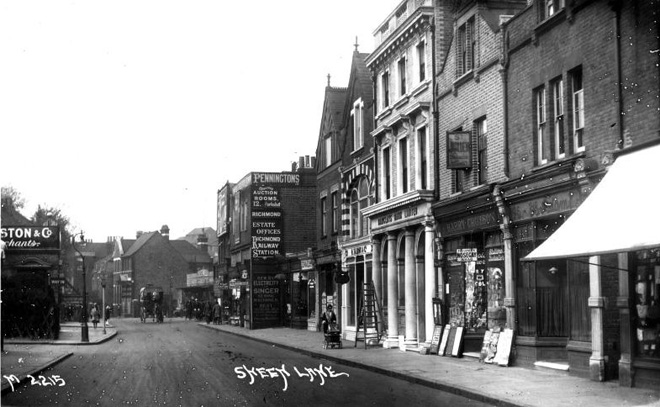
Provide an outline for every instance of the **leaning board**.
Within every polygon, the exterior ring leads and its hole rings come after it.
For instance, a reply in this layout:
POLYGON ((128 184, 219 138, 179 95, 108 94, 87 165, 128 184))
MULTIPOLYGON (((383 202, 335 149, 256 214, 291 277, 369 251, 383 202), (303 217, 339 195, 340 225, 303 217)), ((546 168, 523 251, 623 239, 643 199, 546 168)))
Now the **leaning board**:
POLYGON ((452 356, 457 357, 462 357, 463 347, 462 349, 462 344, 464 328, 462 327, 457 327, 453 344, 453 348, 451 354, 452 356))
POLYGON ((452 355, 453 347, 454 349, 454 344, 456 333, 456 327, 450 327, 449 332, 446 349, 445 351, 445 355, 450 356, 452 355))
POLYGON ((513 330, 506 327, 500 334, 497 350, 493 363, 502 366, 508 366, 511 350, 513 339, 513 330))
POLYGON ((446 325, 443 332, 442 337, 438 351, 438 355, 440 356, 444 356, 446 352, 448 342, 451 329, 451 328, 450 324, 446 325))
POLYGON ((443 329, 442 325, 436 325, 434 328, 431 343, 430 350, 430 354, 438 354, 440 342, 442 334, 442 329, 443 329))

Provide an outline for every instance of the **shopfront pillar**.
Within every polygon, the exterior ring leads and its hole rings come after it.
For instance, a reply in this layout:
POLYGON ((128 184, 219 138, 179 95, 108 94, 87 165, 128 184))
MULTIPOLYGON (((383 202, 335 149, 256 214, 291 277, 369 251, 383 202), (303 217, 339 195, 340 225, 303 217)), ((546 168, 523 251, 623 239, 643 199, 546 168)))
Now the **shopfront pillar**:
POLYGON ((424 224, 425 228, 424 231, 425 235, 424 240, 424 253, 425 257, 424 262, 424 301, 423 308, 425 323, 425 343, 430 346, 435 324, 434 318, 433 299, 434 298, 437 284, 435 271, 434 242, 434 220, 431 218, 426 220, 424 224))
MULTIPOLYGON (((381 240, 378 238, 372 238, 372 275, 376 297, 381 306, 384 304, 382 295, 383 293, 383 278, 382 273, 381 250, 381 240)), ((383 322, 379 317, 377 321, 379 332, 383 332, 383 322)))
POLYGON ((405 296, 404 300, 405 308, 405 342, 406 346, 417 346, 417 323, 416 319, 417 299, 416 292, 417 284, 414 251, 414 230, 410 229, 406 229, 405 234, 405 249, 404 276, 405 296))
POLYGON ((620 326, 620 350, 621 352, 619 362, 619 385, 627 387, 633 387, 632 363, 631 324, 629 286, 629 253, 618 253, 618 266, 619 270, 618 274, 619 290, 617 301, 617 306, 619 310, 620 326))
POLYGON ((602 293, 602 286, 601 279, 602 275, 601 260, 601 256, 590 256, 589 263, 590 295, 588 300, 588 304, 591 310, 591 322, 592 354, 589 361, 590 375, 590 379, 594 381, 605 381, 605 376, 604 336, 603 327, 604 307, 605 299, 602 293))
POLYGON ((513 236, 509 227, 510 220, 509 213, 503 199, 500 186, 495 185, 493 192, 498 212, 501 217, 500 229, 503 236, 504 264, 504 274, 505 292, 504 305, 506 309, 506 327, 514 330, 514 333, 517 329, 516 322, 516 286, 514 277, 513 254, 513 236))
POLYGON ((388 317, 388 326, 387 330, 388 334, 387 339, 384 344, 384 347, 389 348, 393 348, 398 346, 398 278, 396 254, 396 235, 391 233, 387 235, 388 252, 387 275, 387 283, 388 301, 387 305, 388 317))

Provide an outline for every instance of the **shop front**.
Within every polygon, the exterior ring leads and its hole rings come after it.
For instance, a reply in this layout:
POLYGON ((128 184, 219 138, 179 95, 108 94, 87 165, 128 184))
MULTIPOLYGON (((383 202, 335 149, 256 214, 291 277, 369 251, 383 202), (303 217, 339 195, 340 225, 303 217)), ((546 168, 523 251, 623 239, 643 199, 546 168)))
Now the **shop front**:
MULTIPOLYGON (((592 380, 602 381, 618 377, 620 385, 653 388, 660 388, 660 251, 660 219, 657 215, 657 187, 641 175, 657 174, 657 164, 660 160, 660 146, 657 142, 650 146, 641 146, 621 151, 600 182, 573 214, 522 260, 532 262, 527 267, 560 275, 568 281, 569 310, 565 314, 570 321, 559 326, 569 333, 569 348, 575 330, 588 343, 586 364, 588 375, 592 380), (576 281, 583 293, 577 298, 581 305, 571 303, 573 287, 572 282, 576 281), (568 265, 566 273, 560 273, 561 267, 554 264, 568 265)), ((545 330, 551 332, 552 325, 546 324, 545 330)), ((570 370, 576 365, 570 360, 570 370)))
POLYGON ((434 205, 434 212, 442 242, 444 282, 447 323, 454 327, 463 327, 463 353, 479 353, 486 330, 501 330, 508 326, 505 304, 505 249, 499 214, 488 188, 482 190, 434 205), (470 211, 464 211, 469 202, 470 211))
MULTIPOLYGON (((436 297, 437 272, 434 259, 434 245, 435 231, 431 213, 431 204, 434 194, 430 191, 414 191, 381 203, 375 204, 362 211, 369 219, 372 238, 371 275, 377 296, 382 299, 382 306, 387 328, 387 336, 382 346, 388 348, 398 348, 415 349, 430 345, 434 325, 433 318, 433 301, 436 297)), ((369 268, 365 265, 364 270, 359 270, 357 261, 359 256, 356 255, 356 278, 369 278, 369 268), (365 277, 357 277, 358 273, 365 277)))
POLYGON ((348 282, 342 285, 342 297, 343 299, 341 311, 343 324, 342 329, 347 340, 355 341, 358 326, 358 322, 364 301, 364 283, 368 284, 373 281, 372 274, 372 246, 370 240, 357 241, 353 240, 348 246, 340 246, 342 261, 342 269, 348 276, 348 282))
POLYGON ((61 298, 59 288, 64 281, 64 277, 60 269, 60 232, 57 226, 17 226, 3 225, 1 229, 2 247, 2 337, 20 337, 34 339, 58 339, 60 327, 59 308, 58 299, 61 298))

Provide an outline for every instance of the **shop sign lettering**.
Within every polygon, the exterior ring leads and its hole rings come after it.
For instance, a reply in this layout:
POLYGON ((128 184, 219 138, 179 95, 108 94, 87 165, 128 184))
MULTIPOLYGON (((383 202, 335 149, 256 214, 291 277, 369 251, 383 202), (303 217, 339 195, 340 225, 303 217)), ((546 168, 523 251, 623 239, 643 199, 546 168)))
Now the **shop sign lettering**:
POLYGON ((580 200, 579 195, 571 191, 558 194, 511 205, 511 213, 513 220, 518 220, 531 219, 555 213, 560 213, 575 210, 579 205, 580 200))
POLYGON ((465 249, 457 249, 456 252, 456 261, 464 263, 467 262, 476 262, 477 260, 477 249, 475 248, 469 248, 465 249))
POLYGON ((451 235, 460 234, 477 229, 483 229, 497 224, 497 215, 493 212, 487 212, 485 213, 450 221, 440 222, 441 233, 444 235, 451 235))
POLYGON ((406 208, 390 214, 382 216, 377 218, 377 225, 382 226, 398 221, 406 219, 412 217, 417 216, 419 212, 418 207, 412 207, 410 208, 406 208))
POLYGON ((55 226, 45 226, 41 227, 27 226, 8 226, 0 228, 0 237, 5 244, 5 251, 24 250, 59 250, 60 244, 59 227, 55 226))

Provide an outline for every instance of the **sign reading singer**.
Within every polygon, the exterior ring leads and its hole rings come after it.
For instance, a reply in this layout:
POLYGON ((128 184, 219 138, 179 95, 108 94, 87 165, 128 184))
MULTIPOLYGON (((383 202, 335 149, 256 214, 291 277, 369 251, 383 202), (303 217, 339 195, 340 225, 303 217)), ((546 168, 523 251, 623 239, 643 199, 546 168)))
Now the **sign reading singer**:
POLYGON ((6 243, 5 251, 28 250, 60 250, 60 240, 59 227, 55 226, 6 226, 1 228, 0 233, 0 238, 6 243))
POLYGON ((447 169, 464 169, 472 167, 472 155, 471 132, 457 131, 455 132, 447 132, 447 169))

